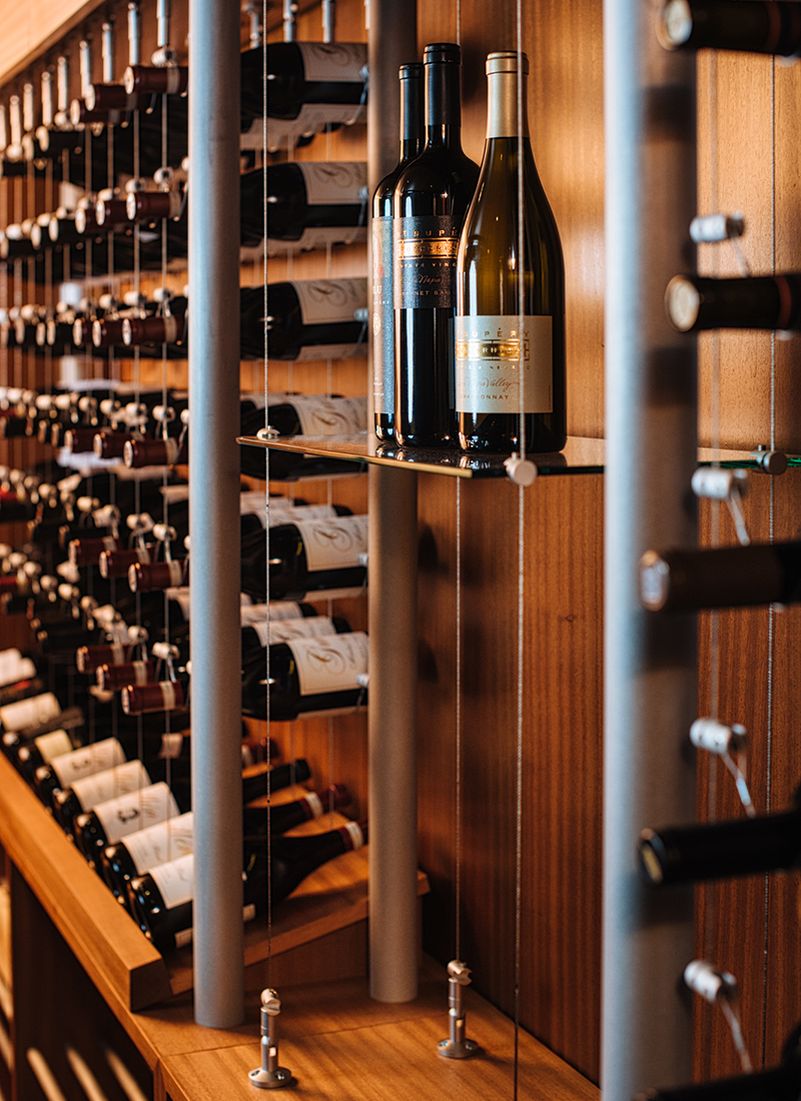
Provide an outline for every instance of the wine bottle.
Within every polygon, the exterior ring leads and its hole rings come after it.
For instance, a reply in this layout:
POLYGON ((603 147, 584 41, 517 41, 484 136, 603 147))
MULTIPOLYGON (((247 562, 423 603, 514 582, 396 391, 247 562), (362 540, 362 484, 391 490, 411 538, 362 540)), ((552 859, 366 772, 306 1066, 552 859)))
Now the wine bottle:
MULTIPOLYGON (((269 284, 267 292, 267 336, 270 358, 301 362, 344 358, 366 352, 367 284, 365 278, 300 280, 269 284)), ((263 351, 263 296, 258 296, 251 304, 247 321, 243 316, 243 328, 254 334, 250 342, 263 351)), ((248 308, 243 302, 243 315, 248 308)))
MULTIPOLYGON (((307 837, 277 837, 272 841, 270 863, 263 838, 253 842, 245 841, 243 859, 244 919, 251 919, 266 908, 268 889, 273 903, 283 901, 318 867, 344 853, 361 848, 366 840, 366 827, 350 821, 344 827, 307 837)), ((148 874, 131 880, 129 892, 133 913, 142 930, 160 951, 165 952, 190 944, 193 920, 194 874, 194 854, 188 854, 174 861, 154 867, 148 874)))
POLYGON ((61 707, 55 695, 51 692, 46 692, 0 707, 0 733, 11 733, 48 721, 61 713, 61 707))
POLYGON ((521 73, 516 51, 490 53, 486 65, 489 91, 487 137, 477 188, 462 230, 457 261, 456 360, 456 399, 460 446, 466 451, 520 452, 520 414, 524 413, 525 450, 545 452, 561 451, 566 441, 565 381, 564 265, 557 226, 534 162, 525 114, 528 61, 524 54, 521 73), (519 256, 521 214, 518 202, 518 128, 522 133, 523 216, 523 256, 519 256), (518 120, 518 81, 522 82, 523 120, 518 120))
POLYGON ((647 551, 640 561, 640 593, 643 606, 652 611, 698 611, 704 609, 766 605, 771 603, 790 604, 801 601, 801 542, 792 542, 681 550, 647 551))
POLYGON ((269 565, 270 596, 274 599, 303 599, 307 593, 358 588, 363 587, 367 574, 366 560, 367 548, 367 516, 342 516, 336 519, 281 524, 270 530, 269 564, 266 560, 266 541, 261 540, 250 548, 247 558, 243 553, 242 572, 242 590, 259 600, 266 598, 266 572, 269 565))
POLYGON ((791 810, 753 817, 656 829, 647 828, 641 832, 638 848, 641 872, 647 881, 657 887, 752 875, 795 868, 801 860, 801 808, 797 794, 791 810))
POLYGON ((2 749, 5 756, 28 778, 32 776, 39 758, 44 752, 53 757, 58 749, 63 748, 68 751, 73 748, 72 740, 77 730, 83 725, 84 719, 83 711, 78 707, 72 707, 55 713, 17 730, 5 731, 2 736, 2 749), (50 738, 50 734, 62 736, 50 738))
MULTIPOLYGON (((321 249, 330 244, 349 244, 366 239, 366 164, 362 162, 288 162, 271 165, 267 174, 267 252, 269 256, 279 255, 293 249, 306 250, 321 249)), ((259 192, 258 208, 260 212, 263 205, 263 193, 259 192)), ((263 170, 256 170, 242 177, 258 174, 263 179, 263 170)))
MULTIPOLYGON (((268 422, 280 435, 333 436, 350 436, 362 434, 367 429, 367 404, 365 398, 345 398, 293 395, 270 404, 267 415, 268 422)), ((270 480, 283 481, 353 475, 360 472, 360 465, 351 461, 272 450, 269 457, 270 467, 270 480)), ((264 480, 266 473, 265 457, 261 448, 241 447, 241 473, 264 480)), ((264 410, 242 421, 242 436, 255 435, 265 424, 264 410)))
MULTIPOLYGON (((315 134, 330 124, 351 124, 364 120, 367 95, 366 73, 367 49, 364 43, 276 42, 266 46, 266 65, 270 94, 267 98, 268 136, 268 151, 274 152, 292 145, 300 138, 315 134)), ((260 112, 261 108, 256 103, 253 109, 260 112)))
POLYGON ((403 171, 394 194, 395 334, 396 343, 395 434, 398 443, 405 446, 453 445, 456 439, 454 407, 454 321, 456 302, 456 259, 459 234, 477 182, 478 168, 462 151, 460 90, 461 52, 457 45, 444 43, 427 45, 424 54, 426 81, 426 143, 422 153, 403 171))
MULTIPOLYGON (((76 816, 74 823, 75 843, 90 863, 99 871, 101 855, 106 846, 116 843, 140 829, 163 823, 188 811, 191 805, 190 756, 188 752, 176 759, 162 759, 150 765, 148 771, 151 776, 158 775, 158 781, 143 788, 94 805, 91 810, 76 816)), ((310 771, 304 759, 270 769, 263 765, 244 770, 242 779, 243 800, 248 802, 266 793, 268 784, 275 778, 280 788, 299 776, 306 779, 310 771)), ((191 747, 191 738, 185 738, 186 747, 191 747)))
POLYGON ((346 618, 339 616, 333 617, 318 615, 273 621, 271 617, 268 621, 266 610, 263 618, 253 618, 242 627, 242 661, 244 666, 255 663, 261 654, 266 665, 266 647, 273 644, 284 643, 294 639, 311 638, 319 638, 334 634, 347 633, 352 630, 346 618))
MULTIPOLYGON (((150 870, 194 851, 194 830, 193 813, 189 811, 179 816, 131 834, 118 843, 105 847, 102 856, 102 870, 107 883, 121 904, 128 905, 128 883, 150 870)), ((340 784, 331 789, 308 793, 295 801, 264 807, 245 806, 243 812, 243 835, 253 838, 264 835, 268 823, 274 837, 308 820, 320 817, 328 811, 332 800, 336 809, 350 803, 350 794, 340 784)), ((271 792, 277 792, 297 780, 292 765, 272 769, 270 773, 271 792)), ((243 797, 247 801, 248 790, 243 790, 243 797)))
POLYGON ((261 655, 245 667, 243 682, 243 713, 260 718, 266 718, 267 688, 269 682, 270 718, 275 721, 291 721, 299 716, 349 710, 367 703, 368 639, 365 633, 357 632, 348 634, 336 634, 317 639, 298 639, 270 646, 269 663, 269 681, 265 679, 267 666, 261 655))
POLYGON ((739 329, 797 331, 801 330, 801 273, 782 273, 777 275, 724 278, 678 275, 669 282, 665 295, 665 305, 668 318, 677 330, 683 332, 695 332, 714 329, 739 329))
POLYGON ((657 24, 657 32, 661 44, 669 49, 697 50, 706 48, 795 57, 801 52, 801 4, 794 0, 674 0, 667 0, 662 7, 657 24))
POLYGON ((379 439, 394 440, 395 380, 395 330, 393 281, 395 264, 393 248, 394 225, 393 216, 394 193, 399 177, 412 160, 418 156, 423 146, 423 66, 417 62, 400 66, 400 152, 398 165, 378 184, 372 199, 372 224, 373 360, 374 416, 375 433, 379 439))

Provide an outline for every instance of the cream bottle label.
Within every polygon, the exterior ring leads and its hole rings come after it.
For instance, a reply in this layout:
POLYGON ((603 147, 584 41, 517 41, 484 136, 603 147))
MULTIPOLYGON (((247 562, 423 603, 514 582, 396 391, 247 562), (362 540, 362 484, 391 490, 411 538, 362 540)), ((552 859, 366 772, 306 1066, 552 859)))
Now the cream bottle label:
POLYGON ((509 315, 484 315, 456 317, 456 348, 455 353, 456 411, 468 413, 545 413, 553 411, 552 372, 552 339, 553 319, 549 316, 528 316, 524 317, 522 347, 522 409, 520 380, 521 348, 519 317, 509 315))
POLYGON ((327 436, 350 435, 367 430, 367 403, 365 398, 341 398, 307 397, 296 396, 291 399, 291 404, 296 411, 300 424, 302 435, 313 436, 327 436))
POLYGON ((342 569, 360 566, 368 547, 368 517, 363 515, 342 517, 328 521, 295 522, 304 546, 309 572, 333 569, 342 569))
POLYGON ((265 620, 249 624, 256 632, 263 647, 280 643, 285 643, 294 639, 313 638, 318 638, 337 633, 332 620, 326 616, 313 616, 296 619, 269 623, 265 620))
POLYGON ((158 866, 175 860, 193 851, 194 836, 193 831, 193 815, 191 811, 136 831, 128 836, 125 841, 125 846, 134 864, 138 874, 143 874, 158 866))
POLYGON ((359 632, 350 634, 333 635, 323 639, 295 640, 288 643, 296 662, 301 695, 305 696, 357 689, 368 668, 368 639, 366 633, 359 632))
POLYGON ((179 858, 152 868, 150 874, 161 894, 166 907, 170 909, 192 901, 194 893, 194 860, 193 853, 189 853, 179 858))
POLYGON ((74 782, 71 788, 84 811, 92 810, 95 806, 110 799, 150 786, 151 780, 142 762, 137 759, 74 782))
POLYGON ((18 701, 0 708, 0 725, 6 731, 16 731, 45 722, 59 714, 61 709, 56 697, 51 693, 45 693, 34 697, 18 701))
POLYGON ((297 164, 304 181, 308 203, 323 205, 359 205, 363 200, 363 189, 367 187, 366 166, 364 162, 308 162, 297 164))
POLYGON ((73 747, 68 735, 62 728, 40 736, 33 741, 44 763, 48 764, 56 758, 72 753, 73 747))
POLYGON ((72 787, 75 782, 100 772, 104 772, 124 763, 125 759, 121 744, 114 738, 108 738, 85 747, 74 750, 54 760, 51 767, 62 789, 72 787))
POLYGON ((145 827, 164 822, 180 812, 167 783, 159 782, 148 787, 128 793, 96 805, 94 811, 101 823, 106 834, 109 844, 114 844, 128 835, 145 827))
POLYGON ((299 300, 303 325, 311 325, 350 322, 354 321, 356 311, 367 306, 367 280, 362 278, 349 279, 296 281, 292 284, 299 300))
POLYGON ((353 83, 363 80, 362 72, 367 60, 366 45, 359 43, 300 43, 298 47, 302 56, 305 79, 309 82, 325 82, 340 81, 353 83))

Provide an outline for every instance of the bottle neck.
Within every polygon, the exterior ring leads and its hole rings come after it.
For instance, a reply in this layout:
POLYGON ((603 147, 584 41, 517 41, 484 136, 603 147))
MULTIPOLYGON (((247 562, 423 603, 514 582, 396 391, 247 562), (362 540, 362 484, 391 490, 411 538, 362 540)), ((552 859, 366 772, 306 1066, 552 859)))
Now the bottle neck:
POLYGON ((521 133, 524 140, 528 140, 527 96, 526 75, 521 76, 516 72, 499 72, 488 75, 488 95, 487 140, 498 138, 517 138, 521 133), (518 76, 522 83, 522 127, 518 127, 518 76))
POLYGON ((423 117, 423 91, 421 79, 407 79, 400 80, 400 160, 404 161, 412 158, 420 152, 422 145, 423 117))
POLYGON ((452 63, 430 63, 426 65, 426 143, 428 147, 436 146, 459 147, 461 139, 460 65, 452 63))

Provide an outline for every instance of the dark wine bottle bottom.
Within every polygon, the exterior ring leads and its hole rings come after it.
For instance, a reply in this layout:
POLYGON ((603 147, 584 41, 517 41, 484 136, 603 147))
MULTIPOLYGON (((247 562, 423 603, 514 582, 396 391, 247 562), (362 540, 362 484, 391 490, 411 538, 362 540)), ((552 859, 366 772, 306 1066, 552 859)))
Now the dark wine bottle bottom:
POLYGON ((395 424, 393 415, 384 413, 376 413, 374 420, 374 429, 376 437, 380 440, 385 441, 394 442, 395 438, 395 424))
MULTIPOLYGON (((514 414, 496 414, 477 416, 459 414, 459 447, 467 453, 485 453, 508 454, 520 451, 520 418, 514 414)), ((567 440, 566 432, 561 424, 555 425, 546 423, 536 415, 527 415, 524 424, 526 454, 559 452, 564 448, 567 440)))

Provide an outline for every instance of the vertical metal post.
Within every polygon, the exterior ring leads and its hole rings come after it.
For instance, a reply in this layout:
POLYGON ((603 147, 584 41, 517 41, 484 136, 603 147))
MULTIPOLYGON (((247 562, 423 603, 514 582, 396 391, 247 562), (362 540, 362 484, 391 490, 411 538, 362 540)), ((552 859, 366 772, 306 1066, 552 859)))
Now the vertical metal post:
POLYGON ((190 475, 192 704, 192 791, 195 816, 195 882, 194 927, 195 1014, 198 1023, 218 1028, 235 1026, 243 1020, 242 793, 238 734, 241 710, 239 535, 239 452, 235 441, 239 431, 239 135, 240 95, 239 6, 227 0, 190 0, 189 154, 193 177, 189 197, 189 384, 192 418, 189 447, 190 475))
POLYGON ((663 300, 666 283, 675 272, 695 269, 687 228, 696 211, 696 160, 694 58, 662 50, 655 37, 655 9, 641 0, 605 0, 604 48, 606 153, 606 297, 605 722, 604 902, 602 1087, 605 1101, 628 1101, 644 1087, 691 1080, 692 1035, 689 996, 682 989, 681 974, 694 952, 693 898, 690 888, 651 895, 638 878, 635 857, 637 836, 644 825, 687 822, 695 814, 695 768, 685 748, 696 705, 696 625, 694 616, 660 617, 641 611, 638 598, 638 560, 647 547, 693 546, 698 538, 690 482, 696 462, 696 369, 694 340, 674 334, 666 319, 663 300))
MULTIPOLYGON (((370 907, 369 932, 371 997, 383 1002, 404 1002, 416 997, 419 947, 417 884, 416 760, 415 733, 417 639, 416 634, 417 502, 416 476, 408 472, 372 467, 369 472, 369 792, 370 838, 369 849, 370 907)), ((369 0, 368 171, 371 191, 397 162, 399 124, 398 67, 418 56, 416 37, 416 5, 414 0, 369 0)))

